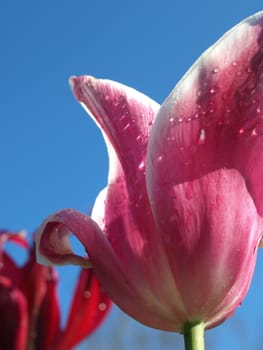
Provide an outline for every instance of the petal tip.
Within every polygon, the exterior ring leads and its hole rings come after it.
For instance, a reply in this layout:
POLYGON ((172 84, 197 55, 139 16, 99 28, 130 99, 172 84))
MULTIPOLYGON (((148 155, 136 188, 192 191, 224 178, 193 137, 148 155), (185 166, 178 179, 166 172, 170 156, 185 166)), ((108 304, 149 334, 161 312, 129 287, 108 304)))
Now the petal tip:
POLYGON ((73 75, 72 77, 71 75, 68 81, 70 86, 73 91, 74 89, 75 83, 78 78, 77 77, 73 75))

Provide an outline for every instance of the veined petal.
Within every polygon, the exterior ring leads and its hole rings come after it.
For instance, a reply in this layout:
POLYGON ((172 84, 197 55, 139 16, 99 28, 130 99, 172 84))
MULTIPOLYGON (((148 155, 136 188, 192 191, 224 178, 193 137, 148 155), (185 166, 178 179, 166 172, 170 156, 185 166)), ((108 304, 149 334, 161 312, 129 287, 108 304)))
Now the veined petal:
POLYGON ((263 59, 263 11, 242 22, 228 32, 213 46, 201 56, 174 89, 162 106, 155 121, 149 143, 148 166, 148 183, 156 182, 163 178, 170 184, 176 184, 197 178, 212 171, 224 168, 234 168, 240 171, 245 178, 246 184, 260 214, 263 215, 263 168, 262 164, 263 160, 263 59))
POLYGON ((263 71, 263 13, 259 13, 243 22, 224 35, 214 46, 204 53, 175 88, 159 110, 151 132, 147 153, 146 175, 148 192, 155 219, 161 232, 168 259, 191 319, 207 319, 207 327, 220 322, 240 303, 248 289, 255 263, 256 251, 263 229, 262 221, 263 207, 263 165, 263 139, 261 131, 263 121, 261 112, 263 87, 262 75, 263 71))

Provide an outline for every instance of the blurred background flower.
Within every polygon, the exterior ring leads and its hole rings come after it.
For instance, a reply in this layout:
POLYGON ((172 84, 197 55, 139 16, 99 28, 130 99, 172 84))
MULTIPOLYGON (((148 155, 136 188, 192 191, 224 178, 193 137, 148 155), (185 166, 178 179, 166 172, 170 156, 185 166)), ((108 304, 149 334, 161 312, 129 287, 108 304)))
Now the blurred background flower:
POLYGON ((0 261, 1 265, 0 276, 0 349, 5 350, 71 350, 80 342, 91 334, 102 322, 110 309, 111 301, 100 285, 92 269, 82 269, 79 274, 66 323, 62 328, 60 306, 57 290, 59 279, 54 268, 42 266, 36 263, 35 258, 34 248, 30 247, 23 232, 12 233, 7 231, 0 231, 0 261), (8 241, 19 245, 28 252, 28 257, 25 263, 20 266, 16 260, 5 251, 5 245, 8 241))

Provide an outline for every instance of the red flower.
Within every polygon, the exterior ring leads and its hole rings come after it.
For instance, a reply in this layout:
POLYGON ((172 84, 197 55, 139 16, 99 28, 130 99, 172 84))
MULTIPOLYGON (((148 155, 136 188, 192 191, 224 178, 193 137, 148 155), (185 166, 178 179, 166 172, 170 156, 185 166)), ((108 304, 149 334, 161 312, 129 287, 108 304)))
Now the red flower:
POLYGON ((85 247, 100 281, 115 303, 131 316, 149 326, 172 331, 182 331, 188 322, 204 322, 206 328, 214 326, 230 316, 246 295, 253 274, 257 252, 263 229, 263 33, 263 12, 247 19, 228 32, 211 48, 203 54, 178 84, 161 106, 137 91, 114 82, 85 76, 70 79, 76 97, 101 128, 106 141, 110 160, 108 186, 97 198, 91 218, 72 209, 66 209, 52 215, 40 227, 37 234, 38 260, 48 264, 61 263, 87 264, 85 260, 71 252, 67 239, 68 232, 74 232, 85 247))
POLYGON ((14 234, 6 231, 0 231, 0 260, 1 264, 0 277, 0 350, 69 350, 86 337, 97 328, 107 314, 111 301, 102 289, 93 271, 83 269, 80 274, 73 298, 71 308, 65 328, 61 330, 60 321, 60 311, 57 293, 58 279, 54 268, 42 266, 36 263, 34 249, 30 249, 22 232, 14 234), (29 258, 23 266, 18 266, 14 260, 4 250, 5 241, 13 241, 29 251, 29 258))

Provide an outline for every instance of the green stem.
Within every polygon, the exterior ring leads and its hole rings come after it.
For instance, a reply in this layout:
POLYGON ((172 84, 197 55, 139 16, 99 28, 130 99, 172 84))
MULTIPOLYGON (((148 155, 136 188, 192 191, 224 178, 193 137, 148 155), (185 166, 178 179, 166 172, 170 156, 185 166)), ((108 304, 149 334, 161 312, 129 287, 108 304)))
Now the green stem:
POLYGON ((184 327, 184 336, 185 350, 205 350, 204 335, 204 326, 203 322, 187 322, 184 327))

